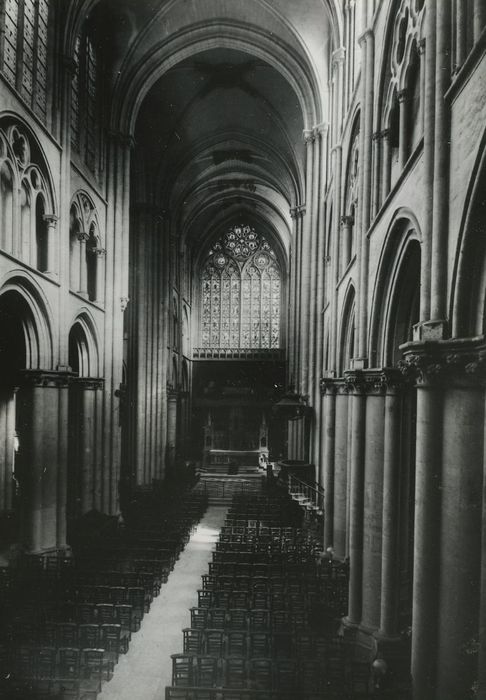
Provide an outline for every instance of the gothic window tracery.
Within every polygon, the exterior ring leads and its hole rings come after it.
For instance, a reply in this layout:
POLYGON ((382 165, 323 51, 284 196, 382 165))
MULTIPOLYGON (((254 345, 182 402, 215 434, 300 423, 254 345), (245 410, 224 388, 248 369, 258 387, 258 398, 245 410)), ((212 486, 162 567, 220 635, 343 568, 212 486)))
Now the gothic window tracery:
POLYGON ((54 229, 56 218, 53 211, 53 198, 46 174, 45 164, 40 153, 23 127, 7 122, 7 126, 0 129, 0 221, 2 225, 0 233, 0 246, 3 251, 18 258, 23 262, 43 272, 56 272, 52 267, 54 263, 53 255, 54 239, 49 242, 48 228, 54 229), (49 259, 49 246, 51 255, 49 259))
POLYGON ((274 349, 280 346, 281 271, 275 252, 265 238, 248 225, 239 224, 229 229, 210 249, 203 265, 201 277, 201 327, 200 338, 201 346, 207 348, 259 348, 274 349))
POLYGON ((48 44, 49 0, 4 0, 0 5, 0 32, 3 36, 3 49, 0 56, 0 69, 8 81, 21 95, 38 115, 45 120, 47 113, 48 44))
POLYGON ((73 150, 80 154, 88 167, 93 171, 96 169, 96 159, 98 144, 99 119, 98 114, 98 57, 94 43, 86 27, 76 39, 73 54, 74 67, 71 85, 72 98, 71 103, 71 143, 73 150))

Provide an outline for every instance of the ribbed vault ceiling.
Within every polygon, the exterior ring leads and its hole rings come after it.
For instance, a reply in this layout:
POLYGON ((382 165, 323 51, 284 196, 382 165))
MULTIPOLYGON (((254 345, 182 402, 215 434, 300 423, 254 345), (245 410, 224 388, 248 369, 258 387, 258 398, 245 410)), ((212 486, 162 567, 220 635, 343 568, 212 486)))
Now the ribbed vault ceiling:
POLYGON ((212 235, 232 221, 243 218, 281 240, 282 247, 288 250, 291 228, 290 207, 303 201, 304 147, 302 133, 320 118, 328 79, 327 58, 332 32, 325 0, 244 0, 168 0, 161 2, 146 0, 102 0, 104 23, 110 21, 112 87, 121 102, 119 112, 135 116, 133 165, 136 176, 135 198, 169 210, 179 236, 198 248, 212 235), (294 75, 289 74, 289 65, 295 65, 294 75))

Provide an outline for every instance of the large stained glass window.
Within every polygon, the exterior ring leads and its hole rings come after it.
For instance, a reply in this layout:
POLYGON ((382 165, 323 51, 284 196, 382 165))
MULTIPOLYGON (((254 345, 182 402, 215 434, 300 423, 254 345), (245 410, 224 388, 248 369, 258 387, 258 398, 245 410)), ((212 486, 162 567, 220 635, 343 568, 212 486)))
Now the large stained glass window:
POLYGON ((202 348, 280 348, 281 273, 277 257, 267 240, 248 225, 234 225, 210 249, 204 261, 201 276, 201 327, 200 340, 202 348))

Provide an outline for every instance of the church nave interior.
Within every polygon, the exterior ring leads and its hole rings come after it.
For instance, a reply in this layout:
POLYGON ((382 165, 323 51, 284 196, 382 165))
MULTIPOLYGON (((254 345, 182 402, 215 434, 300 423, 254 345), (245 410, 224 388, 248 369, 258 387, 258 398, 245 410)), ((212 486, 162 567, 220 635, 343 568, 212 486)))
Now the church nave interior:
POLYGON ((239 700, 386 697, 396 700, 461 700, 486 697, 486 490, 485 467, 486 149, 486 0, 0 0, 0 688, 5 698, 100 700, 144 682, 144 666, 130 666, 164 604, 172 611, 163 591, 178 591, 179 564, 197 550, 197 529, 219 514, 190 605, 173 649, 164 648, 165 675, 145 677, 153 700, 239 700))

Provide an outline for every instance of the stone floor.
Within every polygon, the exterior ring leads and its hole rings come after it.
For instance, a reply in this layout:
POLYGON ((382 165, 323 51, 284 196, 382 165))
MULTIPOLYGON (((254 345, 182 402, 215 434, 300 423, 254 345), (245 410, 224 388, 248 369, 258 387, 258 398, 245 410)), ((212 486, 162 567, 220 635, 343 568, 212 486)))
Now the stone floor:
POLYGON ((121 656, 113 677, 108 683, 104 684, 98 700, 163 700, 166 685, 171 685, 172 668, 170 655, 182 651, 182 628, 190 626, 190 617, 189 608, 197 605, 197 589, 201 587, 201 575, 208 572, 208 564, 226 514, 227 507, 211 506, 207 511, 180 557, 169 577, 167 584, 163 585, 160 594, 152 604, 149 614, 145 616, 139 631, 133 635, 128 654, 121 656))

